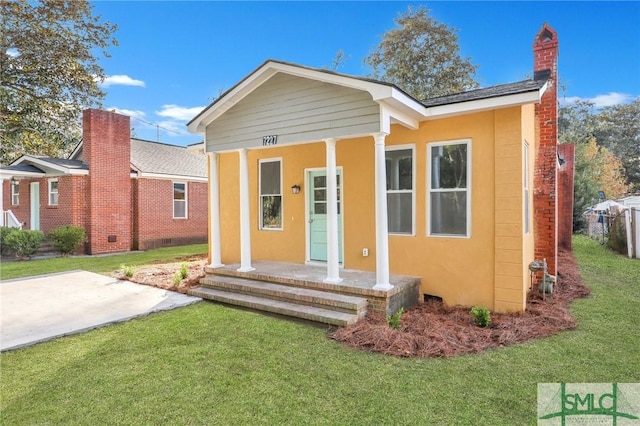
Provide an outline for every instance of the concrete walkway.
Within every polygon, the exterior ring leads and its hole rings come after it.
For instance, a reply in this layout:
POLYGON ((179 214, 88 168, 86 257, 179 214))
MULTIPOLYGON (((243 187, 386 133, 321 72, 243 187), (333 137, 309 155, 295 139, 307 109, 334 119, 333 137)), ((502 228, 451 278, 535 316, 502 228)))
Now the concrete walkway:
POLYGON ((127 320, 154 312, 188 305, 201 300, 200 298, 127 281, 116 280, 106 276, 84 271, 73 271, 57 274, 52 274, 0 282, 0 351, 19 348, 63 336, 82 332, 106 325, 127 320))

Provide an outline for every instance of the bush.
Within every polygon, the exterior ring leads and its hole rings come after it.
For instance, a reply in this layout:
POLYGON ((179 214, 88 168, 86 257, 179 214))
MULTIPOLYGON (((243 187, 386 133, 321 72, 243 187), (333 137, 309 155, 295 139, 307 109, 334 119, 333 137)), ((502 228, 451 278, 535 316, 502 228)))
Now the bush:
POLYGON ((392 315, 387 317, 387 321, 389 326, 394 329, 396 330, 400 329, 400 321, 401 317, 404 312, 404 308, 402 306, 396 313, 392 315))
POLYGON ((85 232, 83 228, 70 225, 62 226, 53 230, 48 234, 48 238, 51 242, 56 251, 64 257, 76 250, 79 244, 84 242, 87 240, 85 232))
POLYGON ((0 227, 0 255, 5 256, 7 256, 11 254, 11 252, 10 248, 5 242, 6 237, 12 233, 19 230, 19 228, 11 227, 0 227))
POLYGON ((133 266, 124 264, 120 267, 121 269, 123 274, 128 278, 134 277, 133 276, 135 271, 133 266))
POLYGON ((477 326, 484 327, 489 327, 491 320, 490 315, 490 311, 484 307, 475 306, 471 308, 471 313, 475 318, 475 322, 477 326))
POLYGON ((180 269, 180 273, 181 279, 186 279, 188 276, 188 267, 186 262, 182 262, 180 269))
POLYGON ((8 249, 15 253, 18 258, 29 258, 35 254, 40 248, 45 237, 43 231, 33 230, 16 230, 5 237, 5 243, 8 249))

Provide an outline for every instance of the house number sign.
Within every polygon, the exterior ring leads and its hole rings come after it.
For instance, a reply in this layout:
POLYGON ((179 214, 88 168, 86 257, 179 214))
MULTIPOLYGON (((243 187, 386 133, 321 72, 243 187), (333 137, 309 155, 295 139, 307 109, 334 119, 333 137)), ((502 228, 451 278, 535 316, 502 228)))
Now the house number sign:
POLYGON ((277 135, 272 135, 268 136, 263 136, 262 141, 262 145, 265 146, 276 145, 277 143, 277 135))

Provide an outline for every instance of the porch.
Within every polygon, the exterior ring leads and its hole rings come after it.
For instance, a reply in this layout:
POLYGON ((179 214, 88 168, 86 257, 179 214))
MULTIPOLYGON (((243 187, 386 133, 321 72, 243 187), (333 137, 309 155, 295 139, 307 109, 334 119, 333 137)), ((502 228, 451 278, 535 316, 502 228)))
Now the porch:
POLYGON ((252 271, 239 271, 240 264, 232 264, 214 268, 206 268, 207 276, 201 280, 201 286, 191 290, 189 294, 207 299, 229 304, 335 325, 346 325, 354 323, 363 318, 368 310, 387 316, 393 314, 402 307, 406 309, 418 303, 419 296, 420 278, 397 275, 390 275, 391 288, 387 290, 376 289, 376 273, 364 271, 345 269, 340 270, 341 283, 326 283, 326 267, 301 264, 264 261, 254 261, 252 271))

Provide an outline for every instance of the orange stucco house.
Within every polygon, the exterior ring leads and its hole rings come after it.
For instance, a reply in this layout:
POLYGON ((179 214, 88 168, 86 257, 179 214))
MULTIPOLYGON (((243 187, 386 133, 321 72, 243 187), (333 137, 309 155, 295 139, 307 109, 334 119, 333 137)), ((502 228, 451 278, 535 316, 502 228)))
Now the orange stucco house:
MULTIPOLYGON (((556 273, 557 230, 556 181, 557 170, 556 133, 557 63, 558 44, 556 32, 545 24, 534 39, 534 78, 428 100, 416 100, 391 84, 278 61, 267 61, 197 115, 188 125, 189 131, 203 135, 209 160, 209 209, 210 275, 231 265, 239 277, 259 279, 265 262, 316 267, 325 286, 334 289, 347 285, 345 277, 353 271, 368 271, 372 277, 371 292, 394 292, 394 275, 418 277, 417 295, 402 300, 405 306, 428 296, 440 297, 447 305, 482 305, 499 312, 523 312, 531 281, 528 264, 535 259, 546 259, 551 275, 556 273)), ((391 304, 384 311, 388 314, 400 306, 391 304)))

